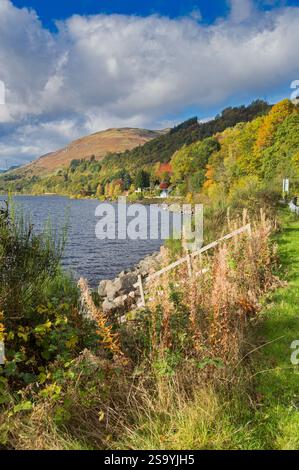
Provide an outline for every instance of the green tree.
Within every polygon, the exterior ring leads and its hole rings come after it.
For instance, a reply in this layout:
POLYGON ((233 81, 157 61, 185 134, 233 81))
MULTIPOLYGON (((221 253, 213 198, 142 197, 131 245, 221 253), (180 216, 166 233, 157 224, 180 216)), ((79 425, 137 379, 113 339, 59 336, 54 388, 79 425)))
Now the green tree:
POLYGON ((134 184, 136 188, 142 188, 140 189, 146 188, 150 186, 150 177, 149 173, 144 170, 140 170, 136 175, 135 179, 134 184))

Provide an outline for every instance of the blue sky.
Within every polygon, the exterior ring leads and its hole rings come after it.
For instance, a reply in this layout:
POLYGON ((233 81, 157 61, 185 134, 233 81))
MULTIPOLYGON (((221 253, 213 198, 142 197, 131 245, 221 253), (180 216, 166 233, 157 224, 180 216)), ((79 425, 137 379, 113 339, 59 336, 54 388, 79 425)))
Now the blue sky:
POLYGON ((75 138, 110 127, 135 127, 158 128, 171 126, 195 114, 201 119, 211 118, 228 105, 246 104, 259 97, 274 102, 291 94, 290 83, 299 79, 298 41, 299 37, 299 1, 259 0, 151 0, 59 0, 0 0, 0 80, 5 86, 5 105, 0 105, 0 168, 8 164, 21 164, 64 145, 75 138))
MULTIPOLYGON (((67 18, 75 14, 83 15, 108 14, 140 15, 145 16, 156 14, 175 18, 187 15, 195 11, 200 11, 203 21, 210 23, 214 22, 217 18, 227 15, 230 9, 228 0, 144 0, 53 0, 49 1, 41 0, 13 0, 14 4, 19 7, 31 7, 37 12, 44 25, 51 29, 55 29, 55 20, 59 20, 67 18)), ((290 0, 281 1, 271 0, 265 1, 261 0, 255 2, 262 10, 270 10, 279 6, 294 5, 298 5, 298 1, 290 0)))
MULTIPOLYGON (((13 0, 14 5, 18 7, 29 7, 34 9, 38 14, 41 20, 46 27, 55 31, 55 21, 65 19, 75 14, 81 15, 114 14, 135 15, 146 16, 156 14, 173 18, 181 17, 189 14, 193 12, 200 11, 202 20, 207 23, 213 23, 217 18, 226 16, 230 10, 230 6, 227 0, 141 0, 55 0, 50 1, 40 0, 13 0)), ((255 3, 261 10, 269 10, 282 6, 294 6, 298 5, 298 1, 294 0, 256 0, 255 3)))
POLYGON ((158 14, 174 18, 186 15, 193 11, 199 10, 202 16, 206 22, 210 23, 220 16, 224 16, 228 13, 229 9, 228 3, 224 0, 215 0, 211 1, 201 0, 153 0, 151 1, 145 0, 79 0, 49 1, 39 0, 14 0, 13 3, 19 7, 31 7, 36 10, 44 25, 51 29, 55 29, 55 20, 64 19, 74 14, 84 15, 105 14, 111 14, 115 13, 119 14, 147 16, 153 14, 158 14))

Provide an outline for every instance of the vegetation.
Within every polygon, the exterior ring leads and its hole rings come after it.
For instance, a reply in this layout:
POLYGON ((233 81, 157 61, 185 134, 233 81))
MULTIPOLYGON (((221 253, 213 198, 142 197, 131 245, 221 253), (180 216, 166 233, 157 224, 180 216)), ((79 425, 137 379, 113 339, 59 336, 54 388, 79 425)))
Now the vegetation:
MULTIPOLYGON (((38 194, 49 193, 56 193, 77 196, 92 196, 114 198, 122 192, 128 190, 140 171, 143 170, 150 174, 150 180, 146 183, 153 185, 162 180, 162 175, 156 176, 160 163, 169 162, 173 154, 184 145, 188 145, 211 136, 241 122, 247 122, 268 112, 271 107, 267 103, 257 100, 247 107, 243 106, 234 108, 227 108, 216 118, 206 123, 198 123, 197 118, 193 118, 175 127, 169 132, 147 142, 143 145, 121 153, 108 154, 100 163, 93 157, 88 160, 84 159, 77 159, 72 161, 69 168, 58 170, 48 177, 34 176, 22 177, 21 174, 9 173, 0 178, 0 191, 7 192, 9 188, 18 192, 38 194), (114 195, 115 185, 117 188, 114 195)), ((203 150, 204 156, 197 162, 203 165, 199 170, 204 171, 206 150, 203 150)), ((200 187, 196 182, 196 176, 194 182, 195 189, 200 187)), ((136 188, 136 184, 133 184, 132 193, 136 188)))
POLYGON ((248 123, 241 123, 217 135, 212 139, 208 139, 182 148, 173 155, 171 162, 174 174, 173 182, 178 183, 179 189, 183 194, 193 192, 195 175, 198 175, 197 180, 200 186, 195 189, 213 200, 218 198, 224 200, 228 197, 232 204, 237 200, 241 191, 251 186, 253 195, 255 189, 267 185, 279 191, 281 186, 282 179, 289 176, 295 183, 299 176, 298 155, 298 142, 299 119, 298 108, 288 100, 284 100, 273 107, 271 111, 264 117, 259 117, 248 123))
MULTIPOLYGON (((201 448, 241 448, 297 445, 295 435, 280 441, 272 439, 263 440, 262 432, 267 432, 266 422, 258 412, 260 404, 251 390, 264 387, 262 381, 255 384, 254 358, 250 366, 244 360, 255 346, 253 337, 261 327, 260 301, 262 296, 279 283, 273 272, 277 263, 276 249, 270 238, 274 225, 263 213, 260 220, 252 221, 252 237, 241 236, 193 265, 194 272, 209 266, 206 276, 189 279, 183 266, 151 287, 152 293, 146 311, 130 312, 124 324, 116 318, 108 320, 102 313, 84 281, 80 281, 80 290, 60 272, 59 261, 61 245, 45 235, 35 235, 28 226, 18 223, 5 209, 1 215, 1 273, 5 272, 1 281, 0 305, 2 329, 6 350, 6 361, 0 375, 1 394, 0 435, 3 448, 27 449, 146 448, 166 449, 201 448), (32 269, 38 264, 39 271, 32 269), (252 400, 257 403, 252 409, 252 400)), ((245 210, 242 221, 222 215, 222 231, 231 230, 245 222, 248 216, 245 210)), ((181 253, 164 248, 163 265, 181 253)), ((210 226, 211 237, 216 237, 216 231, 210 226)), ((289 406, 287 393, 284 406, 289 406)), ((273 429, 272 436, 277 436, 277 429, 273 429)))
MULTIPOLYGON (((292 341, 297 340, 298 316, 294 308, 298 299, 298 218, 288 216, 280 208, 281 178, 290 176, 294 195, 299 174, 298 108, 287 99, 269 109, 263 102, 257 102, 247 108, 228 109, 213 121, 200 125, 192 119, 141 147, 119 155, 110 155, 101 162, 74 160, 68 169, 48 178, 27 183, 32 192, 58 192, 114 198, 126 192, 135 197, 135 189, 170 183, 174 193, 190 201, 204 202, 205 208, 205 244, 246 223, 251 222, 251 235, 242 234, 193 262, 191 279, 183 265, 151 283, 146 309, 135 309, 120 320, 117 315, 106 317, 96 296, 81 278, 78 286, 59 269, 63 245, 49 230, 40 235, 34 233, 30 224, 15 217, 12 208, 6 207, 0 212, 0 337, 5 343, 6 361, 0 372, 0 446, 7 449, 298 449, 297 367, 290 362, 292 341), (203 276, 195 275, 204 268, 208 269, 203 276)), ((184 254, 183 245, 170 240, 162 250, 162 267, 184 254)))
POLYGON ((298 272, 299 254, 298 240, 299 234, 299 224, 298 219, 283 213, 282 219, 284 228, 276 237, 278 244, 280 260, 286 284, 267 297, 261 315, 262 321, 256 331, 256 337, 259 338, 260 348, 256 350, 252 356, 253 382, 256 398, 256 405, 253 415, 251 446, 260 448, 277 449, 299 449, 298 427, 299 423, 299 411, 295 401, 298 396, 298 372, 299 354, 299 345, 298 341, 299 322, 296 308, 298 304, 299 280, 298 272), (293 354, 293 363, 290 361, 293 354))
MULTIPOLYGON (((298 262, 299 250, 298 243, 299 227, 298 220, 293 220, 283 214, 283 228, 275 237, 282 266, 279 274, 285 273, 288 286, 282 285, 272 293, 264 296, 262 306, 257 306, 257 317, 249 307, 245 335, 239 344, 242 329, 238 323, 237 344, 241 345, 241 358, 235 362, 230 360, 229 374, 224 378, 223 362, 204 361, 205 367, 201 365, 208 375, 195 387, 196 375, 190 373, 189 368, 186 374, 195 393, 191 397, 182 395, 181 387, 176 384, 161 390, 160 400, 156 401, 148 396, 143 409, 137 410, 138 422, 136 428, 128 430, 123 440, 117 443, 114 447, 141 449, 255 449, 266 450, 299 449, 298 428, 299 415, 296 400, 298 393, 298 366, 291 364, 291 353, 298 360, 298 342, 297 352, 290 348, 298 336, 298 317, 295 307, 298 302, 298 262), (214 367, 214 379, 211 384, 209 367, 214 367), (218 371, 215 382, 215 369, 218 371)), ((223 343, 220 348, 222 360, 227 339, 235 351, 236 337, 228 337, 223 331, 220 337, 223 343)), ((221 277, 217 284, 217 306, 221 296, 220 293, 226 281, 221 277)), ((274 280, 270 274, 271 281, 277 287, 278 279, 274 280)), ((222 324, 230 328, 232 324, 226 321, 222 324)), ((248 269, 247 263, 244 269, 248 269)))
MULTIPOLYGON (((61 272, 60 261, 63 246, 60 241, 55 241, 53 234, 49 230, 43 235, 34 234, 31 225, 14 217, 13 210, 9 211, 8 207, 0 211, 0 310, 4 318, 4 332, 6 364, 2 371, 2 384, 9 385, 12 390, 35 382, 44 383, 48 373, 47 368, 48 364, 60 360, 67 361, 73 358, 85 347, 91 347, 96 344, 93 326, 88 324, 79 313, 77 306, 78 302, 78 293, 71 279, 61 272)), ((5 402, 5 395, 0 399, 5 402)))

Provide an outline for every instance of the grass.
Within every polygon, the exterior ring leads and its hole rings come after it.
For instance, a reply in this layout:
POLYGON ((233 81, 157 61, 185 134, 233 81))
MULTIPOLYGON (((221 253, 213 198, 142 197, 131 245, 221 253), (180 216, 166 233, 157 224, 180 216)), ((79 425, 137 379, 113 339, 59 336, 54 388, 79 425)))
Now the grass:
POLYGON ((261 341, 268 343, 255 354, 254 361, 255 374, 254 381, 254 388, 258 403, 254 421, 254 437, 259 448, 274 449, 299 449, 299 367, 291 364, 291 343, 299 338, 299 220, 284 217, 284 228, 277 238, 280 259, 285 275, 287 286, 276 290, 268 299, 267 303, 262 312, 263 321, 257 333, 261 341))
MULTIPOLYGON (((164 288, 155 308, 157 295, 152 297, 151 328, 141 322, 143 337, 138 330, 128 330, 133 350, 138 351, 124 361, 105 353, 102 342, 106 337, 110 352, 112 341, 104 324, 99 330, 107 332, 101 340, 102 348, 98 349, 99 331, 95 339, 88 325, 82 324, 72 303, 59 305, 67 292, 71 299, 78 294, 65 279, 59 276, 51 281, 43 284, 43 296, 51 303, 40 300, 35 304, 19 302, 32 323, 31 317, 38 321, 37 328, 17 329, 24 344, 17 343, 16 347, 28 350, 27 336, 31 334, 35 356, 37 344, 43 351, 64 344, 61 351, 49 359, 41 374, 31 380, 39 383, 38 389, 22 386, 22 401, 7 400, 7 391, 12 380, 10 376, 0 381, 0 391, 6 399, 0 413, 0 447, 20 449, 155 449, 159 450, 208 449, 299 449, 299 368, 291 363, 291 344, 299 338, 299 317, 297 309, 299 297, 299 220, 283 213, 283 230, 276 236, 281 264, 278 275, 286 280, 285 285, 269 292, 269 286, 280 285, 272 275, 273 261, 273 246, 269 241, 268 223, 264 222, 253 230, 251 239, 231 246, 230 252, 223 248, 213 258, 213 276, 200 283, 196 281, 183 284, 182 296, 174 296, 175 302, 170 301, 169 279, 165 278, 157 288, 164 288), (217 343, 210 343, 213 315, 218 315, 217 343), (261 311, 255 308, 263 292, 269 293, 264 297, 261 311), (248 300, 240 311, 240 303, 232 303, 241 296, 248 300), (65 316, 65 309, 70 310, 66 327, 59 325, 65 316), (209 351, 212 358, 222 359, 208 366, 204 359, 209 358, 209 351), (148 337, 144 332, 144 324, 150 332, 148 337), (195 323, 200 310, 200 323, 195 323), (137 354, 142 347, 143 357, 137 354), (246 328, 241 322, 242 317, 246 322, 246 328), (186 324, 186 311, 190 322, 186 324), (190 330, 194 335, 190 343, 190 330), (198 335, 205 330, 206 336, 198 335), (206 297, 207 288, 211 295, 206 297), (81 333, 85 338, 82 344, 81 333)), ((87 286, 82 285, 81 296, 88 311, 95 308, 89 295, 87 286)), ((22 360, 18 365, 12 385, 17 385, 24 376, 22 360)), ((7 301, 3 310, 7 312, 10 305, 7 301)), ((5 314, 6 325, 9 317, 5 314)))
POLYGON ((199 389, 191 400, 185 400, 172 390, 166 391, 167 401, 162 397, 155 401, 149 398, 144 410, 140 409, 136 410, 135 425, 128 430, 120 441, 116 442, 113 447, 120 449, 246 449, 299 449, 299 367, 291 364, 291 343, 295 340, 299 340, 299 312, 296 308, 299 304, 299 221, 283 214, 283 230, 276 236, 281 264, 279 275, 284 278, 287 284, 268 295, 264 301, 258 325, 253 328, 253 351, 238 371, 239 377, 228 394, 226 389, 199 389))

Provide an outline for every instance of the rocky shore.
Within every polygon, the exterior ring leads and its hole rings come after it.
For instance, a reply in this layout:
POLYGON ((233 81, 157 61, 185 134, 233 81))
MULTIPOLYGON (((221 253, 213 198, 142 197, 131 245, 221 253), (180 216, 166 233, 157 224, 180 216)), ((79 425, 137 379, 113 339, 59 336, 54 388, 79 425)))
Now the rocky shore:
POLYGON ((137 306, 140 300, 139 289, 134 287, 134 285, 138 279, 138 275, 145 277, 148 275, 153 273, 159 269, 161 262, 161 256, 160 252, 156 252, 143 258, 132 270, 122 271, 114 280, 102 280, 99 284, 98 289, 98 293, 102 301, 102 309, 105 314, 109 314, 117 312, 124 312, 137 306))

